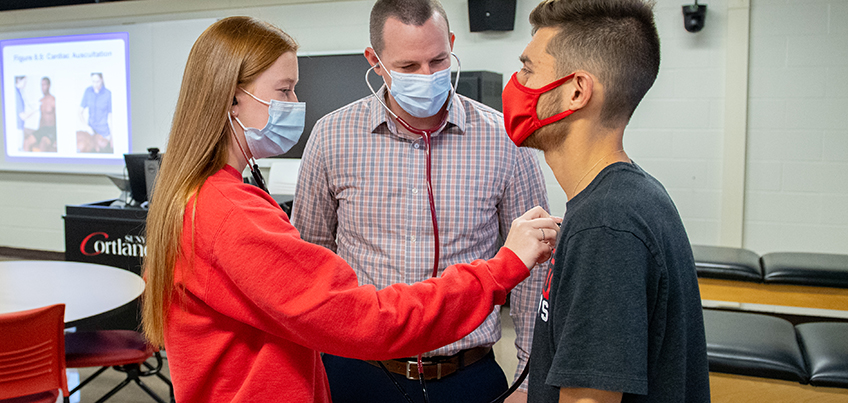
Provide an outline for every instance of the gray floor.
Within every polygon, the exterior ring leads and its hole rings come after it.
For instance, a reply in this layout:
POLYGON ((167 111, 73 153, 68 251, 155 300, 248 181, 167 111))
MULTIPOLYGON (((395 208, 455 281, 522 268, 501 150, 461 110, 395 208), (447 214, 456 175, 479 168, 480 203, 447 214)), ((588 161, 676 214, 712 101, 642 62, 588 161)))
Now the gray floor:
MULTIPOLYGON (((95 402, 120 383, 126 378, 126 374, 110 368, 100 375, 79 391, 79 397, 73 396, 71 401, 77 401, 81 403, 90 403, 95 402)), ((115 403, 156 403, 153 399, 132 381, 107 401, 115 403)), ((141 378, 144 383, 167 402, 170 401, 168 385, 155 376, 141 378)), ((79 377, 77 383, 98 370, 98 368, 69 369, 69 387, 74 388, 73 377, 79 377)), ((164 361, 162 372, 164 376, 170 378, 167 362, 167 357, 163 357, 164 361)), ((24 260, 19 257, 0 255, 0 260, 24 260)), ((149 363, 155 366, 155 359, 149 359, 149 363)))
MULTIPOLYGON (((110 368, 100 375, 79 391, 80 395, 77 401, 84 403, 95 402, 113 388, 122 382, 126 378, 126 374, 110 368)), ((123 403, 155 403, 155 400, 148 395, 137 385, 133 381, 108 400, 108 402, 123 403)), ((167 402, 170 401, 169 396, 169 388, 165 383, 155 376, 143 377, 142 380, 145 384, 167 402)), ((80 380, 84 379, 100 368, 81 368, 77 370, 69 370, 78 372, 80 380)), ((165 359, 162 374, 169 378, 170 376, 167 366, 167 359, 165 359)), ((155 359, 148 360, 152 365, 155 365, 155 359)), ((70 372, 69 379, 73 376, 73 372, 70 372)))

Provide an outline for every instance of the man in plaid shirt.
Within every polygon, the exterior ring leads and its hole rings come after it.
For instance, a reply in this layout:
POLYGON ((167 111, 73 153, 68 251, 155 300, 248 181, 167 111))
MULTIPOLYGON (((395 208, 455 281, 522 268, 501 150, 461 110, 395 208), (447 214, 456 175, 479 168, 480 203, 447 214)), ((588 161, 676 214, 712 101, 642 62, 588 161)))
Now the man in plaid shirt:
MULTIPOLYGON (((316 123, 303 154, 291 219, 304 240, 332 249, 354 268, 361 284, 371 284, 380 289, 397 282, 414 283, 431 277, 436 250, 426 174, 427 146, 421 135, 402 127, 397 118, 418 129, 437 129, 431 136, 432 189, 439 232, 439 272, 451 264, 490 258, 498 251, 499 237, 505 237, 513 220, 535 205, 548 209, 546 191, 538 160, 532 150, 516 148, 505 133, 502 113, 451 91, 449 84, 444 92, 444 73, 449 81, 454 36, 449 29, 447 17, 438 0, 378 0, 371 12, 371 45, 364 55, 386 83, 374 96, 365 97, 325 116, 316 123), (405 75, 429 82, 423 89, 434 93, 429 106, 434 113, 426 112, 428 105, 405 102, 401 82, 405 75), (449 94, 446 99, 437 97, 441 93, 449 94)), ((424 354, 424 377, 431 402, 488 402, 507 389, 506 380, 490 349, 501 336, 499 313, 497 308, 481 326, 458 342, 424 354)), ((323 355, 334 402, 405 401, 376 363, 323 355)), ((520 373, 528 359, 535 315, 546 270, 546 263, 512 291, 510 313, 515 324, 520 373)), ((421 396, 415 357, 389 357, 383 364, 415 400, 421 396)), ((511 398, 526 399, 525 387, 511 398)), ((342 323, 338 326, 356 326, 356 323, 342 323)), ((424 332, 436 332, 440 329, 420 329, 424 332)))

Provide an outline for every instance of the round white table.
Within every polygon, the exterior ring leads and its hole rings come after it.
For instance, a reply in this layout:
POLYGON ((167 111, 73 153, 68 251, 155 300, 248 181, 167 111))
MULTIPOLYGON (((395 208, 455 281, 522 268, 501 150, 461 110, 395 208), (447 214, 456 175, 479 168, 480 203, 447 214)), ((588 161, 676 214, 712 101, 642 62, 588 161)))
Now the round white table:
POLYGON ((0 314, 30 309, 61 303, 65 304, 65 319, 66 327, 76 326, 80 323, 115 310, 137 299, 143 291, 145 284, 141 277, 130 271, 103 265, 88 263, 60 261, 0 261, 0 314))

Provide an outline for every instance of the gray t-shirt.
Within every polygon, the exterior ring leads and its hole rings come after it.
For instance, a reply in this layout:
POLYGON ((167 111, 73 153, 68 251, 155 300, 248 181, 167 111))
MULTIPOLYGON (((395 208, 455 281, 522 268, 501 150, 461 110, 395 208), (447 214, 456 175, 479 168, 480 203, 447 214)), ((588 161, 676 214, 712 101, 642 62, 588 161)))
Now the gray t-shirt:
POLYGON ((708 364, 699 290, 690 244, 677 210, 661 183, 634 164, 616 163, 605 168, 585 190, 569 201, 556 248, 540 301, 530 363, 529 402, 558 402, 560 387, 589 388, 623 392, 623 402, 709 402, 708 364))

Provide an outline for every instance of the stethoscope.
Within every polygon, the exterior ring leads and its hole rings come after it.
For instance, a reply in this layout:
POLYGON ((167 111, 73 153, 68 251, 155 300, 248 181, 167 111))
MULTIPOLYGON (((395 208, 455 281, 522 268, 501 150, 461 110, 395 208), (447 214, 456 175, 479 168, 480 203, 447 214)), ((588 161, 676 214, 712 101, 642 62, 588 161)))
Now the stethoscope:
MULTIPOLYGON (((413 134, 421 136, 425 146, 426 166, 426 178, 430 212, 434 233, 434 259, 432 275, 433 279, 438 276, 439 258, 440 254, 439 235, 431 176, 432 169, 431 164, 431 136, 445 127, 449 113, 447 107, 439 123, 430 129, 421 129, 415 128, 391 110, 374 90, 368 78, 369 73, 377 67, 379 63, 370 67, 365 74, 365 81, 374 96, 384 108, 400 125, 413 134)), ((519 378, 510 388, 495 399, 492 403, 501 402, 516 390, 527 376, 529 365, 529 359, 519 378)), ((417 367, 425 403, 429 403, 429 398, 424 377, 422 357, 420 353, 417 357, 417 367)), ((382 369, 409 403, 414 402, 405 390, 395 379, 384 365, 378 361, 382 369)), ((452 91, 447 100, 448 106, 455 95, 461 71, 461 63, 455 53, 450 53, 457 61, 457 71, 452 91)), ((386 87, 385 83, 381 88, 386 87)))
MULTIPOLYGON (((260 171, 255 159, 251 160, 247 155, 244 149, 235 134, 236 133, 235 128, 232 122, 232 117, 228 111, 228 119, 230 127, 231 127, 232 139, 235 142, 244 158, 251 172, 251 174, 256 186, 267 193, 270 194, 263 176, 260 171)), ((234 104, 236 102, 234 97, 234 104)))
MULTIPOLYGON (((448 111, 446 108, 438 124, 429 129, 419 129, 414 127, 403 119, 393 112, 377 94, 374 90, 368 78, 369 73, 377 67, 379 63, 372 66, 365 72, 365 81, 374 96, 384 108, 400 125, 413 134, 421 136, 424 143, 426 162, 425 161, 427 187, 430 211, 434 232, 434 240, 435 244, 432 277, 437 277, 438 273, 440 250, 439 234, 431 175, 432 170, 431 161, 431 141, 432 135, 438 132, 447 125, 448 111)), ((447 102, 448 106, 456 93, 455 89, 459 81, 461 66, 459 59, 454 53, 450 53, 457 61, 458 67, 452 92, 449 96, 447 102)), ((422 370, 421 365, 421 357, 419 354, 419 371, 422 370)), ((383 87, 387 87, 384 83, 383 87)))

